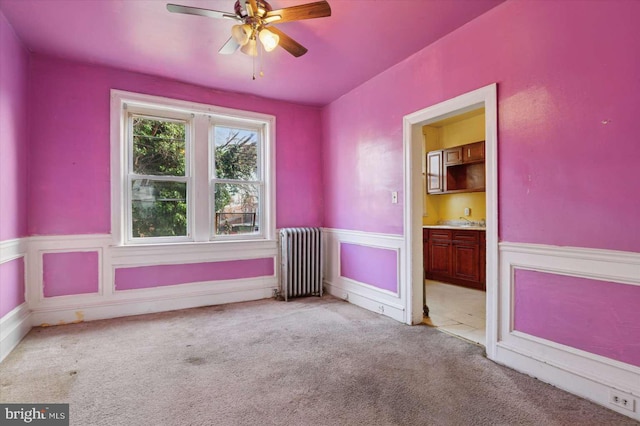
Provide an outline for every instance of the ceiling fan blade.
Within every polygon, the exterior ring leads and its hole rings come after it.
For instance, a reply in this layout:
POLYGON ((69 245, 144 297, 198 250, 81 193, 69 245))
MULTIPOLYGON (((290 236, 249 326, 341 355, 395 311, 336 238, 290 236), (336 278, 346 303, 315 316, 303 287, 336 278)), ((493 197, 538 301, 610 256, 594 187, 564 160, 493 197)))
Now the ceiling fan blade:
POLYGON ((219 49, 218 53, 220 54, 229 55, 235 53, 240 46, 238 42, 232 37, 230 37, 224 45, 219 49))
POLYGON ((258 10, 258 8, 256 0, 248 0, 247 3, 247 11, 249 15, 253 17, 257 12, 258 10))
POLYGON ((216 18, 224 18, 236 20, 240 20, 240 18, 234 14, 219 11, 200 8, 188 6, 179 5, 175 4, 167 4, 167 8, 169 12, 187 14, 207 17, 216 18))
POLYGON ((305 54, 308 50, 303 46, 277 28, 269 25, 268 29, 279 36, 279 46, 287 51, 295 57, 299 57, 305 54))
POLYGON ((321 1, 270 11, 266 13, 266 18, 280 16, 280 19, 274 19, 271 21, 279 23, 299 20, 326 17, 331 16, 331 9, 329 3, 325 0, 321 1))

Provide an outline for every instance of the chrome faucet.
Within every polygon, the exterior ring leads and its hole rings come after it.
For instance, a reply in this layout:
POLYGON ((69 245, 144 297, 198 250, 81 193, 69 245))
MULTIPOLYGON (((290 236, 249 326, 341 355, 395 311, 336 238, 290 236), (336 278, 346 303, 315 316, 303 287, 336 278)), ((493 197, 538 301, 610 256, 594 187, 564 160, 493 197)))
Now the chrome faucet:
POLYGON ((467 222, 462 225, 463 226, 470 226, 474 225, 474 222, 473 222, 468 219, 464 217, 460 217, 460 219, 462 219, 466 221, 467 222))

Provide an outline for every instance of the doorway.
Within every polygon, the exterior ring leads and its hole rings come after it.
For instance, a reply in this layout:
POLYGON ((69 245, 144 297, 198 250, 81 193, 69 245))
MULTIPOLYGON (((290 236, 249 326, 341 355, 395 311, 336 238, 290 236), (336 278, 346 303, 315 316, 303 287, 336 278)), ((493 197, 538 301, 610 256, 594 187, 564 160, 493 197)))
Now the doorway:
POLYGON ((486 318, 485 333, 486 351, 489 358, 494 357, 497 342, 498 296, 498 231, 497 196, 497 84, 492 84, 416 112, 404 117, 404 153, 405 157, 404 178, 404 188, 407 199, 404 210, 404 236, 407 259, 403 267, 405 276, 410 278, 405 284, 407 323, 418 324, 423 322, 424 271, 423 266, 423 218, 425 191, 422 172, 423 162, 423 127, 450 118, 481 109, 485 110, 485 159, 486 181, 485 201, 486 205, 486 270, 485 275, 486 289, 485 310, 486 318))
POLYGON ((423 126, 422 174, 424 182, 423 239, 424 293, 425 317, 423 322, 442 331, 484 346, 486 342, 485 257, 486 194, 485 189, 485 108, 480 108, 423 126))

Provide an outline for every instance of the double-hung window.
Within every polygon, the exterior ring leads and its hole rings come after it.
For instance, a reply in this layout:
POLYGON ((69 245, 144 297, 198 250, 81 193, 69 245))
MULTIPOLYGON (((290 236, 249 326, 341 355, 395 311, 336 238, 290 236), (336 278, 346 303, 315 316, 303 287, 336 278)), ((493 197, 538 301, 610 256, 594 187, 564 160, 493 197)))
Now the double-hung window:
POLYGON ((126 114, 127 175, 126 186, 126 223, 128 240, 150 241, 160 238, 168 240, 188 240, 190 235, 189 216, 193 207, 189 205, 192 197, 191 163, 190 159, 191 141, 190 135, 191 123, 190 119, 179 114, 163 114, 159 111, 151 111, 147 114, 131 111, 126 114))
POLYGON ((119 244, 141 244, 273 239, 275 230, 274 191, 274 116, 142 95, 114 90, 112 94, 112 225, 119 244))

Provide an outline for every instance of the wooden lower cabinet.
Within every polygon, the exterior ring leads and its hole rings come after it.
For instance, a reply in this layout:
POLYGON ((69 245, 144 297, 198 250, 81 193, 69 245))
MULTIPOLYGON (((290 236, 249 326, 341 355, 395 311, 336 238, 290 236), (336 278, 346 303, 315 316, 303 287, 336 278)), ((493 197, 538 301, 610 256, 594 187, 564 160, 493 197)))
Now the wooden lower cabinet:
POLYGON ((451 258, 450 254, 451 250, 451 242, 432 241, 429 246, 430 257, 429 262, 429 271, 434 274, 450 275, 452 270, 451 265, 451 258))
POLYGON ((458 279, 467 280, 475 282, 479 282, 479 249, 478 245, 454 244, 452 246, 453 253, 452 257, 453 269, 453 276, 458 279))
POLYGON ((485 235, 485 231, 473 230, 459 230, 423 229, 423 249, 425 276, 426 278, 477 289, 485 290, 485 235))

